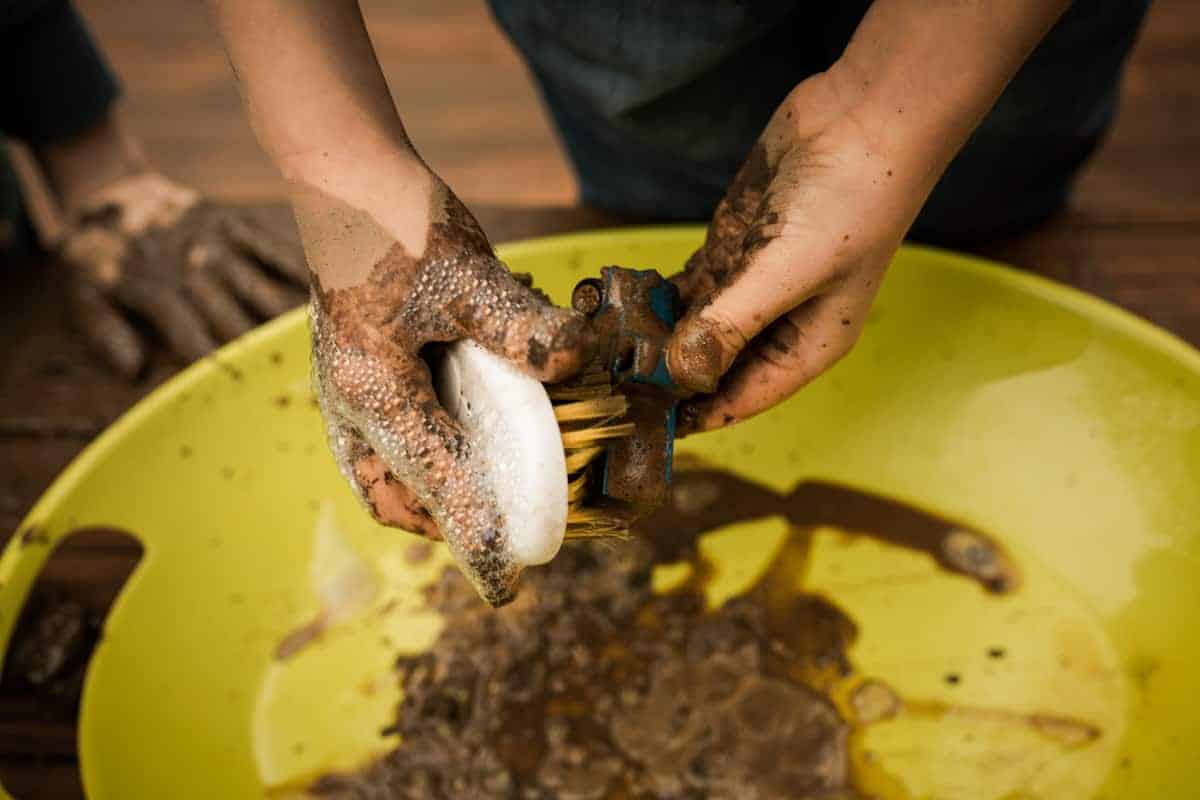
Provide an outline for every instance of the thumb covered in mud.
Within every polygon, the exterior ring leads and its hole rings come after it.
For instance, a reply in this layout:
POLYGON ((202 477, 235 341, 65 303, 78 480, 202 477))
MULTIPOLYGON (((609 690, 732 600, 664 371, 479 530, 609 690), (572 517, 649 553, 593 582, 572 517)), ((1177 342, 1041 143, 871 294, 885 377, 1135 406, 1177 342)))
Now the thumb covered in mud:
POLYGON ((782 247, 761 246, 747 249, 738 268, 724 284, 715 288, 708 297, 694 305, 677 325, 668 344, 667 363, 672 378, 681 388, 694 393, 710 394, 716 391, 720 380, 751 340, 807 296, 812 287, 798 285, 793 276, 798 259, 782 247))
POLYGON ((745 346, 749 338, 741 329, 737 321, 725 318, 719 312, 706 315, 689 314, 676 327, 668 346, 667 363, 672 380, 680 387, 690 392, 709 394, 716 390, 720 378, 732 364, 737 355, 745 346))

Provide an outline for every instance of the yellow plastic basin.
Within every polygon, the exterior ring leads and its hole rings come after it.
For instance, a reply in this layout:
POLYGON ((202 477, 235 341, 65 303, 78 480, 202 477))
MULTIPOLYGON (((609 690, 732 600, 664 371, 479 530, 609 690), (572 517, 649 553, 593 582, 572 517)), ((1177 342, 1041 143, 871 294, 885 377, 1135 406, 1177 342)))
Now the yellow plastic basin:
MULTIPOLYGON (((849 612, 861 630, 850 655, 860 673, 882 677, 905 699, 942 712, 902 715, 863 733, 887 779, 878 789, 886 797, 984 800, 1196 797, 1200 770, 1200 354, 1169 335, 1094 298, 1028 275, 950 253, 905 247, 890 272, 860 343, 851 356, 788 403, 746 425, 684 441, 681 448, 782 492, 809 478, 833 481, 909 502, 990 532, 1008 547, 1022 575, 1021 589, 1000 597, 939 569, 928 556, 833 530, 817 537, 803 583, 849 612), (1011 722, 1028 714, 1062 714, 1097 727, 1100 737, 1081 746, 1011 722), (1010 655, 998 664, 982 654, 999 641, 1010 655), (943 679, 948 670, 964 677, 955 687, 943 679)), ((396 744, 384 734, 399 696, 391 671, 396 654, 426 648, 442 624, 417 591, 445 564, 445 556, 414 566, 405 555, 412 538, 374 525, 360 509, 333 464, 310 393, 306 317, 298 311, 265 326, 185 371, 119 420, 64 472, 24 521, 54 543, 79 526, 116 526, 137 535, 146 553, 111 612, 86 680, 79 745, 87 793, 98 800, 289 797, 324 770, 354 767, 396 744)), ((611 263, 671 270, 702 238, 698 227, 577 234, 504 246, 501 256, 563 303, 577 280, 611 263)), ((711 549, 731 582, 761 567, 784 534, 783 521, 769 520, 718 532, 711 549)), ((51 546, 16 539, 0 558, 0 645, 6 642, 21 604, 51 546)))

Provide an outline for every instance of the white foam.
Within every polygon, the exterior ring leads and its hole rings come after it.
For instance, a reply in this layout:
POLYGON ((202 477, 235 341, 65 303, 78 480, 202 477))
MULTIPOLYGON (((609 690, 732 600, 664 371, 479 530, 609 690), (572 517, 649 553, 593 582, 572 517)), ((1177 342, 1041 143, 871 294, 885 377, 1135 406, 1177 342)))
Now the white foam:
POLYGON ((450 345, 436 372, 437 392, 446 410, 460 422, 470 439, 476 465, 486 477, 504 519, 503 535, 514 558, 524 566, 547 563, 557 554, 565 532, 567 513, 567 474, 560 432, 549 397, 541 383, 519 371, 513 364, 468 340, 450 345))

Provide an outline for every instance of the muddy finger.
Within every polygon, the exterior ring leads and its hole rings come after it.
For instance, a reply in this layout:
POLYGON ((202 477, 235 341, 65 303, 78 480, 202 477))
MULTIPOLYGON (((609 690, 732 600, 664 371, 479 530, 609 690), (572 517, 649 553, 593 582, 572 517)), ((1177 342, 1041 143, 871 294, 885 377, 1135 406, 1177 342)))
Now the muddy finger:
POLYGON ((238 299, 264 318, 273 318, 290 309, 293 304, 288 292, 280 284, 264 275, 260 269, 242 255, 223 245, 211 242, 194 245, 188 257, 194 265, 203 265, 219 274, 238 299))
POLYGON ((184 280, 185 291, 196 307, 205 318, 222 341, 229 341, 239 336, 252 328, 254 323, 219 280, 208 272, 190 269, 184 280))
MULTIPOLYGON (((364 410, 357 429, 391 474, 413 494, 417 506, 427 509, 458 563, 484 599, 495 605, 502 605, 513 597, 520 568, 512 552, 504 520, 484 471, 495 466, 475 463, 470 442, 460 427, 437 402, 426 366, 417 358, 389 376, 367 365, 347 365, 352 374, 333 375, 334 384, 344 391, 349 380, 356 383, 365 378, 366 393, 352 405, 364 410)), ((398 493, 391 498, 399 502, 403 499, 398 493)))
POLYGON ((383 525, 399 528, 439 542, 443 538, 431 515, 420 503, 415 493, 392 474, 379 456, 372 453, 356 462, 352 469, 362 497, 376 521, 383 525))
POLYGON ((505 357, 533 376, 545 382, 563 380, 581 369, 591 357, 596 342, 594 332, 584 316, 575 311, 554 306, 536 291, 518 281, 499 261, 491 260, 473 270, 469 290, 457 298, 452 309, 468 336, 494 352, 505 357))
POLYGON ((834 283, 838 275, 822 252, 784 246, 762 248, 750 259, 739 274, 713 289, 701 302, 693 306, 676 327, 668 347, 667 362, 672 378, 681 386, 694 392, 711 393, 744 347, 775 321, 823 292, 834 283))
POLYGON ((139 374, 145 363, 145 350, 141 339, 133 328, 96 287, 78 283, 72 290, 71 297, 74 318, 82 333, 118 374, 127 379, 133 379, 139 374))
POLYGON ((331 433, 330 446, 336 461, 344 473, 351 477, 353 487, 376 521, 383 525, 400 528, 433 539, 442 539, 429 514, 416 499, 416 495, 397 479, 354 428, 324 402, 326 395, 321 393, 321 408, 331 433))
POLYGON ((298 243, 290 241, 259 224, 239 214, 227 214, 221 222, 225 233, 238 248, 257 259, 296 286, 307 287, 309 280, 309 272, 302 249, 298 243))
POLYGON ((188 361, 199 359, 213 350, 216 344, 201 316, 177 291, 161 285, 146 283, 131 283, 120 288, 120 299, 124 305, 149 320, 175 354, 188 361))
POLYGON ((715 394, 697 397, 685 403, 681 411, 680 436, 720 428, 754 416, 785 400, 831 367, 851 349, 861 329, 869 301, 856 303, 839 293, 815 298, 774 323, 745 351, 725 376, 715 394))

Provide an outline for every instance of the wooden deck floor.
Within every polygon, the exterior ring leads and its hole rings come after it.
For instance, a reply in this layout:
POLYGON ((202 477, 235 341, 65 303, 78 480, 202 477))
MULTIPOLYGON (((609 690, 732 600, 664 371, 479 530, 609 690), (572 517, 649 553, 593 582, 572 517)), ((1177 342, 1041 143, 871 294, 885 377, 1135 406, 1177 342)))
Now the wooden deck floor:
MULTIPOLYGON (((1200 345, 1200 4, 1187 0, 1162 0, 1155 4, 1128 71, 1123 111, 1116 129, 1080 180, 1071 211, 1040 230, 987 248, 985 253, 1106 297, 1200 345)), ((364 0, 369 25, 410 132, 427 159, 477 211, 495 241, 595 225, 598 217, 573 209, 574 181, 520 60, 493 25, 481 0, 364 0)), ((126 83, 126 116, 161 168, 219 198, 267 207, 267 213, 282 217, 282 185, 257 147, 242 114, 227 64, 200 2, 187 0, 77 0, 126 83)), ((174 371, 165 361, 134 387, 120 383, 92 362, 65 322, 61 290, 48 264, 0 270, 0 542, 59 471, 105 424, 174 371)), ((20 798, 78 797, 73 721, 11 690, 0 689, 0 781, 20 798)), ((47 585, 60 587, 101 610, 137 552, 119 540, 103 539, 80 544, 56 558, 47 585)))

